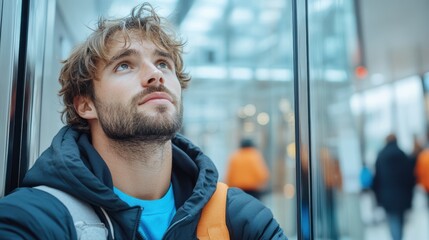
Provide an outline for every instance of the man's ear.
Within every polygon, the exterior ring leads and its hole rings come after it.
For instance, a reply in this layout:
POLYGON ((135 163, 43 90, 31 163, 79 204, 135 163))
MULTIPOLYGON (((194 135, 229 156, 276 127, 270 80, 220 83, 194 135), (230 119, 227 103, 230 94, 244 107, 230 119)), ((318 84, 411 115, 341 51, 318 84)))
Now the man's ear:
POLYGON ((85 119, 89 120, 98 118, 97 113, 95 106, 93 102, 89 97, 85 96, 76 96, 73 101, 76 112, 80 115, 79 116, 85 119))

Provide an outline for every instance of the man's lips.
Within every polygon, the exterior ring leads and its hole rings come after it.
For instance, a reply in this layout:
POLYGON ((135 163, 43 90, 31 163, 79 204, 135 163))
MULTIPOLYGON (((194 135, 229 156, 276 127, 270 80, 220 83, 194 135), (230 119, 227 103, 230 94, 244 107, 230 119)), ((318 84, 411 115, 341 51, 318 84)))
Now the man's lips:
POLYGON ((173 102, 173 98, 168 94, 164 92, 153 92, 155 93, 151 93, 143 97, 142 100, 137 104, 141 105, 144 104, 149 101, 154 100, 167 100, 171 102, 173 102))

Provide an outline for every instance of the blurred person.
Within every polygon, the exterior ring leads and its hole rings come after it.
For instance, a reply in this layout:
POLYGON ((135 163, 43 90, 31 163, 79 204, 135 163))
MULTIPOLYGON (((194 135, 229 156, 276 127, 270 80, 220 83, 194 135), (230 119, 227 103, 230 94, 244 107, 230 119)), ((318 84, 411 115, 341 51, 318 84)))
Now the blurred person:
POLYGON ((328 148, 324 147, 325 148, 321 148, 320 154, 321 166, 323 170, 323 177, 324 181, 326 202, 325 209, 327 214, 328 232, 329 239, 334 240, 338 240, 338 226, 336 212, 336 192, 342 189, 342 176, 340 167, 338 159, 334 157, 332 153, 328 148))
MULTIPOLYGON (((95 30, 83 43, 73 50, 69 58, 65 60, 59 79, 62 86, 60 92, 65 106, 63 114, 67 123, 54 138, 51 145, 37 160, 34 165, 26 174, 21 187, 0 200, 0 239, 76 239, 78 225, 85 230, 102 227, 105 231, 101 239, 197 239, 196 230, 202 210, 216 189, 218 174, 213 162, 185 137, 177 133, 182 123, 182 90, 187 86, 190 76, 185 73, 181 56, 183 44, 165 24, 164 19, 158 16, 149 4, 145 3, 134 8, 128 17, 108 20, 101 18, 95 30), (104 226, 94 226, 85 222, 74 222, 70 213, 64 204, 48 192, 35 188, 41 184, 69 194, 88 204, 97 214, 104 226)), ((270 211, 260 202, 237 188, 229 188, 227 193, 226 222, 230 239, 287 239, 270 211)))
POLYGON ((369 192, 371 189, 373 178, 373 174, 369 167, 368 167, 366 163, 363 163, 363 165, 360 171, 359 175, 360 185, 361 187, 363 192, 369 192))
POLYGON ((398 146, 396 136, 393 134, 389 134, 386 138, 386 144, 378 154, 375 165, 375 171, 372 188, 374 192, 378 204, 385 210, 390 231, 393 240, 401 240, 403 235, 404 217, 405 212, 411 208, 412 197, 414 184, 413 170, 411 162, 407 156, 398 146))
POLYGON ((413 149, 409 157, 413 165, 415 166, 417 159, 419 155, 424 149, 424 147, 417 136, 418 135, 413 135, 413 149))
POLYGON ((374 175, 373 170, 369 167, 367 163, 362 162, 362 167, 359 174, 359 181, 361 189, 360 193, 360 197, 363 204, 362 208, 365 208, 366 210, 362 212, 362 219, 364 223, 369 225, 373 224, 377 221, 376 214, 372 214, 377 210, 379 210, 375 198, 375 196, 372 190, 373 181, 374 175))
POLYGON ((301 165, 300 163, 301 168, 300 170, 302 175, 301 178, 301 184, 303 191, 300 192, 301 196, 302 222, 301 226, 302 236, 302 240, 309 240, 311 235, 310 222, 310 192, 304 190, 309 190, 309 176, 310 172, 309 151, 309 147, 305 144, 300 144, 300 155, 301 165))
POLYGON ((423 188, 428 198, 428 204, 429 202, 429 130, 427 133, 427 142, 423 149, 417 156, 415 166, 415 171, 416 183, 423 188))
POLYGON ((260 199, 267 185, 269 178, 269 170, 261 153, 255 146, 254 141, 248 138, 243 138, 240 143, 240 148, 230 156, 225 178, 225 182, 231 187, 235 187, 239 188, 258 199, 260 199))

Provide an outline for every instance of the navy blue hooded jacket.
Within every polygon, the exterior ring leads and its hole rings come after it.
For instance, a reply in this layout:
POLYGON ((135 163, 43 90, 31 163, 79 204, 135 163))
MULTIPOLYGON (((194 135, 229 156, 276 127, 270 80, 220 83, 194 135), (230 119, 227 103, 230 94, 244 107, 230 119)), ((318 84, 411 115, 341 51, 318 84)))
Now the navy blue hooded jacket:
MULTIPOLYGON (((142 210, 138 207, 130 207, 114 194, 112 178, 108 167, 93 147, 87 134, 83 134, 69 127, 63 127, 53 140, 52 144, 39 158, 25 176, 22 187, 0 200, 0 239, 76 239, 76 232, 72 218, 65 206, 56 198, 45 192, 31 187, 45 185, 64 191, 92 205, 102 221, 108 226, 107 221, 101 211, 102 207, 108 214, 113 225, 115 239, 142 239, 137 230, 142 210)), ((175 197, 175 203, 177 211, 163 239, 196 239, 196 229, 202 209, 215 190, 218 177, 218 173, 212 161, 195 146, 182 136, 177 134, 172 141, 173 155, 173 164, 172 181, 175 197)), ((229 188, 227 198, 227 224, 231 239, 286 239, 279 225, 273 218, 271 211, 258 201, 252 197, 235 188, 229 188)), ((110 231, 108 239, 112 239, 110 231)))
POLYGON ((406 155, 399 147, 396 141, 391 141, 379 152, 375 165, 375 173, 372 188, 374 191, 376 197, 377 203, 385 209, 389 213, 401 213, 411 208, 414 185, 413 164, 406 155))

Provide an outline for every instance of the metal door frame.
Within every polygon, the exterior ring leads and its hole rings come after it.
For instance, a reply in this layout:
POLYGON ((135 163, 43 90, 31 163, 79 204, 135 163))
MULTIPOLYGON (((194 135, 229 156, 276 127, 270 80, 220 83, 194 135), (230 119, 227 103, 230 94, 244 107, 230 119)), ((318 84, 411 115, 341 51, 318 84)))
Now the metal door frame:
POLYGON ((312 197, 311 164, 311 130, 310 113, 309 70, 308 39, 308 4, 307 0, 292 0, 292 15, 293 41, 294 85, 295 119, 296 162, 296 177, 297 199, 297 233, 298 239, 313 239, 312 197), (303 166, 303 161, 308 161, 308 171, 304 171, 303 166), (308 226, 309 232, 307 237, 303 226, 308 226), (307 193, 308 198, 303 198, 303 193, 307 193), (302 184, 305 180, 308 184, 306 185, 302 184), (305 205, 309 209, 304 209, 305 205))
POLYGON ((0 186, 0 197, 6 193, 6 186, 9 180, 12 176, 9 170, 11 159, 13 159, 12 153, 16 123, 16 109, 18 90, 17 86, 18 82, 20 47, 22 1, 18 0, 14 1, 5 1, 1 0, 1 10, 0 15, 1 19, 0 36, 0 59, 2 63, 0 66, 0 71, 2 74, 2 79, 0 82, 0 136, 0 186))

